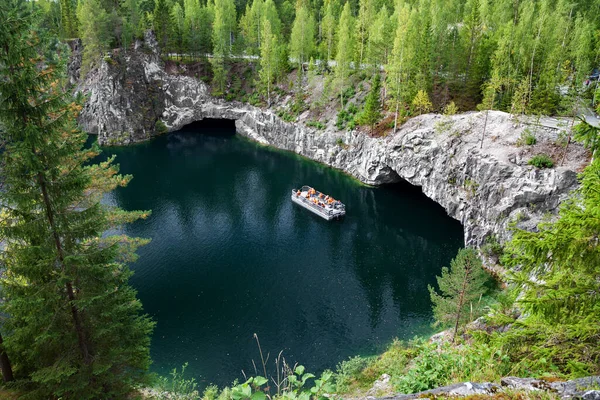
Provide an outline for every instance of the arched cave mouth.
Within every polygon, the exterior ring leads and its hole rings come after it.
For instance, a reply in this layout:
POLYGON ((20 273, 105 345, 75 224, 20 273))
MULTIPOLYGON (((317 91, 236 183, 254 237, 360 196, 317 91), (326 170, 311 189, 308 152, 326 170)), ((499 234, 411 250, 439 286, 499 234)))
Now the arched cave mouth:
POLYGON ((456 236, 464 237, 464 228, 461 222, 449 216, 444 207, 424 194, 421 186, 413 185, 399 176, 393 183, 388 183, 380 186, 377 192, 381 193, 378 197, 384 208, 394 208, 407 210, 427 208, 427 213, 418 215, 406 215, 406 224, 412 232, 422 237, 437 240, 444 240, 445 237, 456 236), (432 221, 441 220, 446 222, 442 225, 437 225, 432 221), (392 200, 394 204, 387 204, 392 200))
POLYGON ((184 132, 194 131, 199 133, 220 136, 232 136, 236 134, 235 120, 231 119, 209 118, 205 118, 183 126, 180 130, 184 132))
MULTIPOLYGON (((389 168, 389 182, 379 186, 382 192, 386 192, 392 194, 392 196, 381 196, 384 198, 396 198, 398 203, 394 206, 410 209, 418 209, 424 206, 428 207, 430 218, 447 218, 452 221, 442 230, 436 229, 428 224, 426 220, 420 225, 416 220, 411 224, 413 229, 419 234, 425 237, 430 237, 433 231, 433 236, 454 235, 459 231, 461 236, 464 236, 464 227, 459 221, 449 216, 446 210, 439 204, 424 194, 421 186, 414 185, 404 179, 395 171, 389 168)), ((204 135, 231 137, 237 134, 236 129, 235 120, 222 118, 204 118, 204 119, 193 122, 183 126, 179 132, 191 132, 204 135)))

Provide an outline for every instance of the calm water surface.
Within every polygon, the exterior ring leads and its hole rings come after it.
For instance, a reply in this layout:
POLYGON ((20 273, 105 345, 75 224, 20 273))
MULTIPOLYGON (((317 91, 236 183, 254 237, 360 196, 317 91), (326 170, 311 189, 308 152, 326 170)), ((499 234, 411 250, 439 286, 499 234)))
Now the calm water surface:
POLYGON ((442 266, 447 265, 462 243, 462 228, 438 206, 408 184, 368 189, 340 172, 288 153, 265 148, 234 134, 232 123, 200 123, 145 144, 119 149, 105 149, 105 154, 116 154, 123 173, 135 175, 129 187, 117 190, 108 200, 126 209, 152 209, 152 217, 124 228, 129 235, 151 238, 152 242, 140 250, 131 284, 138 290, 146 312, 157 321, 151 348, 155 371, 164 374, 188 361, 188 371, 202 383, 224 385, 241 376, 241 370, 253 373, 252 360, 259 364, 260 357, 252 335, 257 332, 264 350, 273 358, 281 349, 288 362, 300 362, 313 372, 332 367, 349 356, 380 351, 395 337, 406 339, 429 331, 431 313, 427 285, 433 283, 442 266), (345 202, 348 214, 344 220, 328 222, 290 202, 290 190, 306 183, 345 202))

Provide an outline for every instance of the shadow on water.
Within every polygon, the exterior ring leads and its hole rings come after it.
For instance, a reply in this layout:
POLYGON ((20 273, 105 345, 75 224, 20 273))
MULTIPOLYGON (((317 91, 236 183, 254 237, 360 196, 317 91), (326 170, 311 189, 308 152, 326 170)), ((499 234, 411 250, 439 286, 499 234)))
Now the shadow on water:
POLYGON ((378 352, 395 337, 405 339, 428 333, 431 315, 427 285, 435 283, 435 277, 462 245, 462 226, 447 216, 442 208, 424 196, 419 189, 403 183, 377 188, 365 187, 343 173, 287 152, 269 149, 235 135, 233 121, 205 120, 147 143, 125 148, 105 148, 105 155, 116 154, 123 173, 135 175, 128 188, 119 189, 107 199, 126 209, 150 209, 154 212, 149 219, 124 228, 127 234, 151 238, 152 242, 141 250, 132 281, 146 310, 157 322, 152 344, 153 369, 162 374, 189 361, 189 369, 203 384, 214 383, 224 385, 241 376, 240 370, 253 372, 252 360, 260 360, 252 335, 257 332, 264 349, 270 350, 272 357, 282 349, 289 362, 300 362, 312 371, 322 371, 353 355, 378 352), (328 222, 289 201, 291 189, 307 183, 345 202, 348 212, 345 220, 328 222))

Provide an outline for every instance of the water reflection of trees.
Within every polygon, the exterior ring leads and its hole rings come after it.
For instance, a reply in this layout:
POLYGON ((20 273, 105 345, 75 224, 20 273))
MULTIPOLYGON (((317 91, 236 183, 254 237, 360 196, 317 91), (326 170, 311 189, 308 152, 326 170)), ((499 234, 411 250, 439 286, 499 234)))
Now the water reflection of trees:
MULTIPOLYGON (((123 171, 135 175, 130 187, 115 194, 114 200, 125 209, 154 209, 151 219, 134 225, 132 234, 143 236, 158 235, 155 243, 143 250, 157 259, 145 260, 144 267, 156 268, 139 292, 145 296, 145 306, 160 311, 158 331, 169 337, 187 314, 193 315, 186 328, 197 336, 184 339, 197 344, 209 337, 215 348, 225 351, 226 343, 238 343, 250 329, 264 332, 264 341, 275 348, 292 347, 301 361, 320 367, 323 354, 339 360, 378 340, 386 341, 410 324, 423 323, 419 317, 430 310, 426 286, 454 254, 462 236, 460 228, 430 206, 426 199, 400 189, 364 187, 336 171, 285 152, 270 151, 241 139, 182 134, 162 137, 149 144, 125 149, 119 157, 123 171), (303 184, 310 184, 347 203, 348 214, 345 220, 328 222, 289 202, 290 189, 303 184), (186 300, 157 298, 156 293, 187 293, 172 277, 177 277, 181 285, 188 285, 191 278, 203 292, 186 300), (169 301, 178 312, 170 312, 169 301), (198 259, 188 260, 194 254, 198 259)), ((209 354, 215 349, 202 347, 209 354)), ((245 353, 238 349, 235 358, 245 353)))

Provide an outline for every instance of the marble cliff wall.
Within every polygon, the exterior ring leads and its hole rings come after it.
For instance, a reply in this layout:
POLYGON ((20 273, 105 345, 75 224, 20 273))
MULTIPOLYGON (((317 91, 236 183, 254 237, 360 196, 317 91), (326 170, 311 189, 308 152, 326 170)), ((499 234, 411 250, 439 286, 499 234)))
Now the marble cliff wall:
MULTIPOLYGON (((238 133, 264 144, 291 151, 347 172, 366 184, 379 185, 405 180, 422 188, 424 194, 444 207, 448 214, 464 225, 466 245, 482 245, 487 236, 494 234, 502 241, 509 237, 508 222, 518 220, 521 227, 533 228, 546 212, 555 212, 559 203, 577 184, 573 163, 565 167, 540 170, 527 165, 522 151, 513 146, 523 128, 518 128, 507 113, 491 111, 487 118, 485 146, 479 148, 485 113, 469 113, 448 117, 430 114, 411 119, 396 133, 382 138, 374 138, 356 131, 339 132, 330 123, 325 130, 312 129, 299 122, 289 123, 282 120, 271 110, 213 98, 204 82, 191 77, 167 74, 156 50, 156 43, 150 34, 144 40, 136 43, 136 50, 107 57, 77 86, 88 98, 79 120, 84 130, 97 135, 101 144, 124 145, 144 141, 164 132, 177 130, 189 123, 207 118, 234 119, 238 133)), ((558 129, 540 127, 537 140, 553 141, 558 134, 558 129)), ((575 157, 584 158, 582 149, 574 145, 575 157)))

